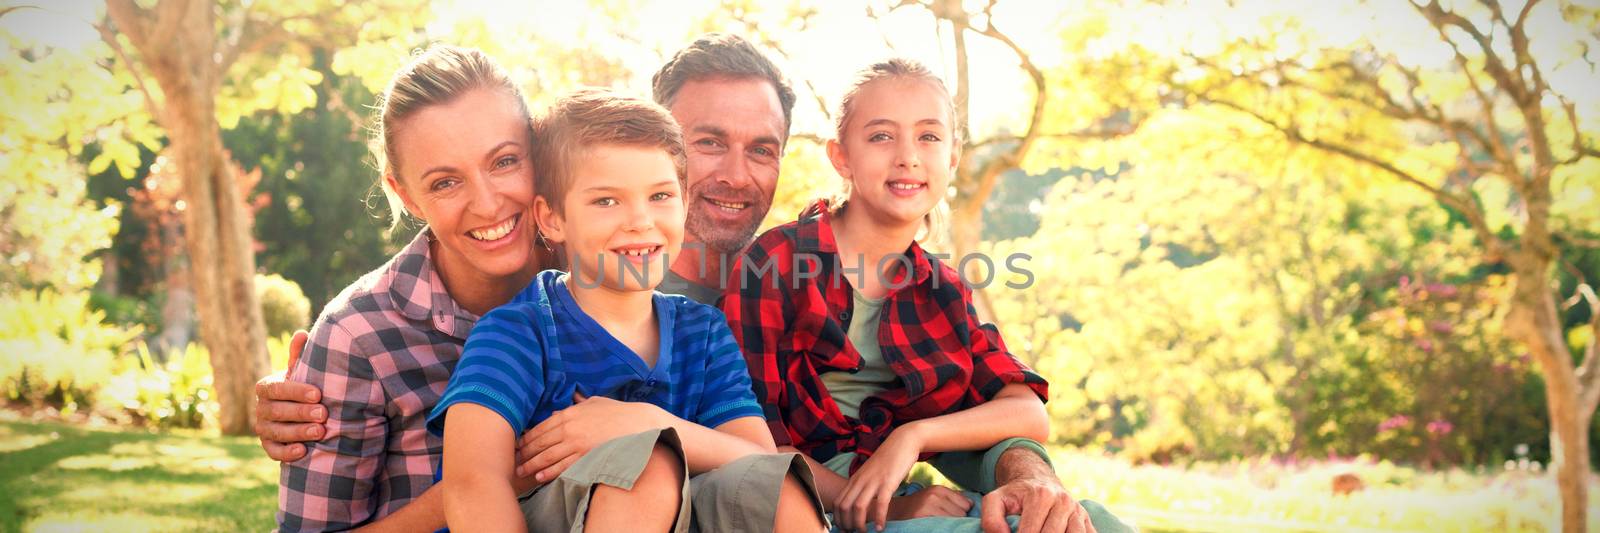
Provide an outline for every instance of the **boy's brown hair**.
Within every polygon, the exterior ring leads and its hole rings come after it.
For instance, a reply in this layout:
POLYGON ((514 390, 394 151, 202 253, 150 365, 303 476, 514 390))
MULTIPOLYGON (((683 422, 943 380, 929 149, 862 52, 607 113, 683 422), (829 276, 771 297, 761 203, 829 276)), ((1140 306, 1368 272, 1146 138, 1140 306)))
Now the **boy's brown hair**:
POLYGON ((555 213, 564 214, 562 204, 574 181, 574 163, 598 146, 614 146, 660 148, 671 156, 680 185, 685 181, 686 164, 681 129, 666 109, 656 103, 603 89, 582 89, 559 98, 535 123, 534 141, 535 193, 543 197, 555 213))

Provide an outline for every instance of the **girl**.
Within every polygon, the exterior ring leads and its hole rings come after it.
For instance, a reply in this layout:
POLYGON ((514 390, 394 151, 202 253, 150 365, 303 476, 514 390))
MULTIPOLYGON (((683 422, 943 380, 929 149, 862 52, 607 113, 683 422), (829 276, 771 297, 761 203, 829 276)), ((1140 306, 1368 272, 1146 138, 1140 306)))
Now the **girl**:
POLYGON ((841 200, 819 202, 798 220, 766 232, 753 243, 734 271, 740 282, 730 287, 722 304, 731 328, 746 354, 756 391, 777 444, 807 454, 819 490, 844 529, 863 530, 870 521, 881 530, 887 521, 929 515, 964 516, 972 503, 953 491, 928 491, 921 499, 891 498, 916 462, 940 452, 986 449, 1011 436, 1043 440, 1048 434, 1045 381, 1008 354, 995 328, 977 320, 969 291, 953 269, 934 258, 917 243, 919 233, 929 231, 959 157, 953 104, 943 82, 917 62, 897 58, 865 68, 840 102, 836 139, 828 143, 829 159, 845 183, 841 200))

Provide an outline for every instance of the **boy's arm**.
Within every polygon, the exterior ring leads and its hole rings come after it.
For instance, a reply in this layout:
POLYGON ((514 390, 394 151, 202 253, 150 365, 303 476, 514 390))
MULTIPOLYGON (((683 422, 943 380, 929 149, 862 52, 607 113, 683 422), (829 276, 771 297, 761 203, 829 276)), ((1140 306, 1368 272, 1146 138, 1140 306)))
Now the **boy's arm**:
POLYGON ((791 446, 778 447, 779 453, 798 453, 805 461, 811 472, 817 491, 826 511, 832 512, 838 497, 843 491, 848 482, 848 478, 841 476, 803 452, 791 446))
POLYGON ((439 488, 443 490, 445 517, 452 530, 460 532, 483 531, 526 531, 526 525, 512 487, 515 437, 510 426, 501 415, 490 409, 473 403, 458 403, 448 408, 444 430, 443 476, 439 488))
POLYGON ((362 533, 413 532, 418 533, 434 532, 446 527, 442 485, 436 484, 427 489, 418 497, 394 512, 378 520, 353 530, 362 533))
POLYGON ((689 473, 693 475, 712 470, 745 455, 775 452, 765 423, 758 417, 744 417, 719 425, 717 431, 679 418, 652 404, 640 402, 623 402, 603 397, 586 398, 566 409, 559 411, 523 436, 522 455, 532 457, 516 468, 518 475, 534 474, 540 481, 553 479, 589 450, 607 440, 649 429, 674 428, 682 444, 689 473))
POLYGON ((719 425, 713 429, 676 417, 662 410, 661 414, 666 415, 668 426, 676 430, 682 442, 690 474, 697 474, 713 470, 747 455, 769 453, 777 453, 768 426, 763 418, 755 416, 738 418, 719 425))

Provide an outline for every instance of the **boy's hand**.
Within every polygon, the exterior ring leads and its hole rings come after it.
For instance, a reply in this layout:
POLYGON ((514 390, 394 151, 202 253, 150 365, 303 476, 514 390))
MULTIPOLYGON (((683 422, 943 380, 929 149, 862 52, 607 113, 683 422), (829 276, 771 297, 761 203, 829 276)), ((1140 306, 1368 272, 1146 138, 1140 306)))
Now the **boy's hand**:
POLYGON ((835 503, 835 514, 844 530, 865 531, 867 522, 873 522, 878 530, 882 531, 888 518, 890 500, 894 492, 906 478, 917 459, 922 447, 920 439, 908 424, 894 431, 850 478, 835 503))
POLYGON ((892 498, 889 504, 888 520, 894 521, 937 516, 960 517, 966 516, 972 507, 972 501, 955 490, 939 485, 934 485, 910 495, 892 498))
POLYGON ((516 476, 521 477, 533 476, 537 483, 548 482, 558 476, 590 450, 607 440, 669 425, 657 421, 666 412, 651 404, 636 402, 623 402, 604 397, 586 398, 576 396, 574 406, 558 411, 523 435, 518 444, 516 476))

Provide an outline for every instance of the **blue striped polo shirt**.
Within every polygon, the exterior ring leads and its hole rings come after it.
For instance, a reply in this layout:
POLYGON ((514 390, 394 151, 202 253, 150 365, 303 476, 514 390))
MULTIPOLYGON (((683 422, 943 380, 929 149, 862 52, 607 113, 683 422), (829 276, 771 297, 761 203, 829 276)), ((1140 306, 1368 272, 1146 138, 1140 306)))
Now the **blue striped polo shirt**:
POLYGON ((761 417, 763 412, 755 399, 745 360, 719 309, 678 296, 654 292, 652 300, 660 329, 658 359, 653 368, 609 333, 578 306, 567 287, 568 274, 554 270, 543 271, 512 300, 483 316, 472 330, 444 394, 429 415, 426 428, 435 435, 442 435, 447 408, 464 402, 482 405, 502 415, 518 436, 560 410, 571 406, 574 391, 589 397, 605 396, 620 401, 649 402, 680 418, 710 428, 740 417, 761 417))

